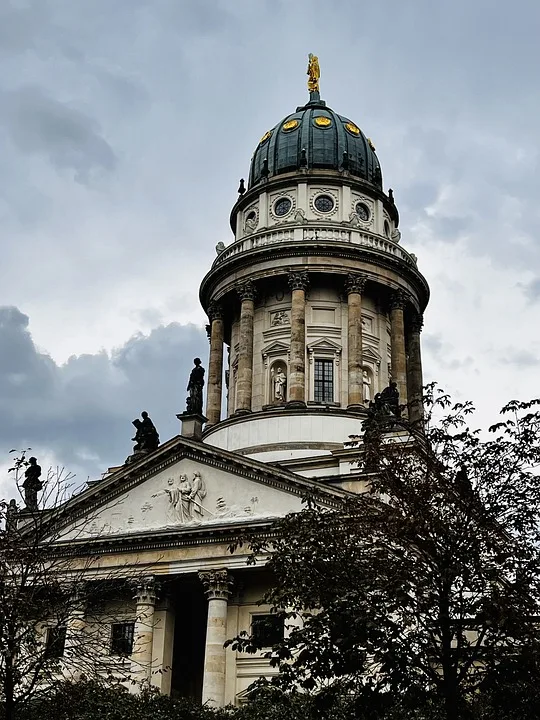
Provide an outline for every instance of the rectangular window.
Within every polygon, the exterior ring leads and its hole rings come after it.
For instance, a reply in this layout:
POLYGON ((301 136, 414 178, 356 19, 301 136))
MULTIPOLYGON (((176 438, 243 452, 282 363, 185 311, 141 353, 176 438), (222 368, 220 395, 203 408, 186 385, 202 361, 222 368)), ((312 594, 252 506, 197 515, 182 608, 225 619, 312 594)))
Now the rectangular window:
POLYGON ((333 360, 329 359, 315 359, 314 386, 314 398, 315 402, 334 402, 333 364, 333 360))
POLYGON ((126 656, 131 655, 133 649, 134 633, 134 622, 112 623, 110 650, 109 654, 115 656, 126 656))
POLYGON ((284 627, 283 620, 275 615, 270 614, 252 615, 251 631, 253 638, 258 645, 262 647, 270 647, 282 641, 284 637, 284 627))
POLYGON ((47 628, 45 655, 48 658, 62 658, 64 654, 66 637, 66 626, 59 626, 55 627, 47 628))

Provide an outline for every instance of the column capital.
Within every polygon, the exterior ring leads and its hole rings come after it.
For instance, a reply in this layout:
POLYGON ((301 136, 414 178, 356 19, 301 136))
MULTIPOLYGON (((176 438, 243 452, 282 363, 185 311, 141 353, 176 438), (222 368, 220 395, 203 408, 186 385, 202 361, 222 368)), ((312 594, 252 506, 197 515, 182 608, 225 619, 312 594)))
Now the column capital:
POLYGON ((411 318, 410 324, 411 332, 419 334, 423 327, 423 315, 420 313, 414 312, 411 318))
POLYGON ((302 290, 306 291, 309 285, 309 274, 305 271, 291 271, 288 276, 288 280, 289 286, 291 290, 302 290))
POLYGON ((236 286, 236 291, 241 301, 248 300, 254 301, 255 298, 256 290, 255 286, 253 282, 248 280, 236 286))
POLYGON ((347 276, 345 283, 345 287, 347 294, 356 293, 363 293, 367 280, 367 276, 361 274, 349 273, 347 276))
POLYGON ((231 592, 231 587, 233 583, 233 579, 226 569, 220 570, 199 571, 198 575, 204 587, 204 590, 209 600, 214 599, 222 599, 227 600, 231 592))
POLYGON ((208 307, 207 314, 211 324, 214 320, 223 318, 223 307, 221 303, 215 302, 211 302, 208 307))
POLYGON ((146 577, 137 581, 134 588, 135 590, 134 598, 138 604, 154 605, 157 598, 157 586, 153 577, 146 577))
POLYGON ((399 290, 392 293, 390 297, 390 302, 389 302, 391 310, 398 309, 404 310, 408 299, 406 294, 403 290, 399 290))

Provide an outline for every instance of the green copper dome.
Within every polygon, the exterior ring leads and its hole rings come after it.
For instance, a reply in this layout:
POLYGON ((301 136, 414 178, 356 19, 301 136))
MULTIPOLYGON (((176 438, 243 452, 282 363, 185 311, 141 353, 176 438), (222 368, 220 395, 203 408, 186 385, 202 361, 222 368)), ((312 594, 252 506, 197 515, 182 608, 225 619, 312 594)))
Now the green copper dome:
POLYGON ((311 99, 305 106, 297 108, 296 112, 288 116, 263 136, 252 158, 249 177, 249 188, 255 185, 265 178, 269 178, 280 174, 303 169, 323 169, 339 171, 347 171, 352 175, 367 181, 382 189, 382 176, 379 162, 372 143, 352 121, 336 113, 318 98, 318 93, 311 93, 311 99))

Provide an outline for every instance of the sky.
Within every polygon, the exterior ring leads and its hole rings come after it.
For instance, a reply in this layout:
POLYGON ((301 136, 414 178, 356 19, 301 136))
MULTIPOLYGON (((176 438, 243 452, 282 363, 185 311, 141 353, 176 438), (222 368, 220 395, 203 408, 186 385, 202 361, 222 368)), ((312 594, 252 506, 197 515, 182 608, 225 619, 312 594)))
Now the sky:
POLYGON ((247 177, 250 157, 263 133, 305 101, 307 53, 317 53, 321 67, 321 94, 331 108, 355 121, 376 145, 386 189, 394 188, 404 248, 415 254, 432 290, 422 336, 425 381, 436 380, 457 399, 473 399, 478 409, 476 425, 488 426, 508 399, 540 397, 540 224, 539 181, 540 95, 538 88, 540 5, 536 0, 515 0, 511 7, 497 0, 371 0, 0 0, 0 494, 10 496, 9 450, 30 447, 42 464, 65 465, 83 482, 124 461, 131 451, 132 421, 145 408, 165 441, 179 432, 176 414, 184 409, 186 381, 195 355, 207 359, 206 319, 198 303, 198 285, 215 257, 215 244, 232 240, 228 219, 240 177, 247 177))

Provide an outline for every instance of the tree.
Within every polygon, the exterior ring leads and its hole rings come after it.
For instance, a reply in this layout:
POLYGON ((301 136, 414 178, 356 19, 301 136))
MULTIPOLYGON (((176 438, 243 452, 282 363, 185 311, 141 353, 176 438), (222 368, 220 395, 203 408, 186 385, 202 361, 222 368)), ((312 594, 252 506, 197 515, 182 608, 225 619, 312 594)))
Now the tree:
MULTIPOLYGON (((279 673, 272 682, 284 689, 300 688, 327 698, 348 696, 366 707, 366 697, 390 698, 397 703, 411 698, 449 720, 466 716, 480 695, 488 692, 504 661, 522 667, 529 649, 540 641, 538 621, 540 594, 540 535, 538 512, 540 497, 540 401, 511 402, 501 411, 502 419, 485 434, 469 429, 466 418, 474 411, 470 402, 451 404, 449 397, 430 386, 425 399, 426 415, 421 426, 388 415, 368 430, 369 447, 356 437, 351 443, 359 448, 363 492, 349 497, 338 511, 322 511, 313 498, 306 499, 305 509, 276 522, 270 539, 250 538, 252 561, 269 552, 267 564, 275 577, 275 585, 264 599, 290 628, 284 639, 267 654, 279 673)), ((252 652, 260 650, 255 637, 240 636, 232 641, 233 647, 252 652)), ((539 683, 538 663, 527 674, 528 682, 539 683)))
MULTIPOLYGON (((6 720, 15 720, 24 709, 41 697, 50 694, 58 683, 82 677, 128 679, 133 666, 126 658, 112 664, 103 640, 116 616, 109 608, 114 601, 133 597, 132 584, 137 582, 137 577, 123 569, 100 576, 99 580, 92 579, 92 571, 97 558, 89 545, 81 547, 76 559, 69 551, 69 544, 85 538, 87 527, 93 520, 88 516, 69 527, 69 536, 57 521, 65 511, 65 502, 70 493, 72 476, 61 468, 49 470, 43 484, 40 508, 31 500, 22 511, 14 500, 0 503, 0 612, 0 693, 6 720)), ((11 471, 17 488, 21 489, 23 476, 28 462, 24 451, 15 461, 11 471)))

